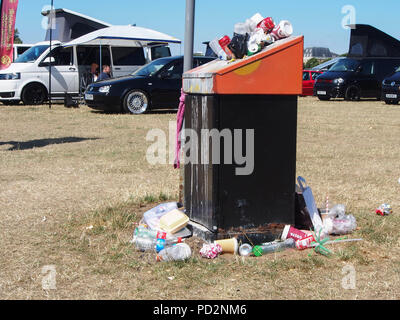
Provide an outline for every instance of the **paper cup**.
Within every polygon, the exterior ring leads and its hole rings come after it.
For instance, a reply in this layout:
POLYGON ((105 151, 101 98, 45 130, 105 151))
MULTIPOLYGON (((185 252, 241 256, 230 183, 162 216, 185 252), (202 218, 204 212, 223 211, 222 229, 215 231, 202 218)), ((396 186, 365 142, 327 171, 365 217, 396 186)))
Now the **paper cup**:
POLYGON ((285 20, 283 20, 276 26, 275 27, 271 33, 274 37, 277 40, 285 38, 291 36, 293 33, 293 29, 292 25, 289 21, 285 20))
POLYGON ((236 238, 232 238, 230 239, 217 240, 213 242, 219 244, 222 248, 222 252, 225 253, 231 253, 236 254, 238 250, 238 242, 236 238))

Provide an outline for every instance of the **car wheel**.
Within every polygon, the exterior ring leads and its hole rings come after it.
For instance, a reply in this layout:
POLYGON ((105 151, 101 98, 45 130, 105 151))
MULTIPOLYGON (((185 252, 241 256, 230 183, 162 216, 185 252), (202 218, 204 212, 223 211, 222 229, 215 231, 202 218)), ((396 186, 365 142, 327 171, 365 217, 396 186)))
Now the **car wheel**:
POLYGON ((149 106, 149 99, 147 95, 147 94, 142 91, 138 90, 131 90, 131 91, 127 93, 123 101, 123 107, 124 111, 133 114, 140 114, 144 113, 148 110, 149 106))
POLYGON ((347 88, 345 95, 345 100, 352 101, 356 101, 360 100, 360 91, 358 87, 355 86, 351 86, 347 88))
POLYGON ((318 96, 318 99, 322 101, 329 101, 330 99, 330 97, 328 96, 318 96))
POLYGON ((45 87, 44 89, 43 85, 36 83, 35 83, 27 85, 23 90, 22 95, 22 100, 25 105, 38 105, 43 104, 47 97, 47 93, 45 87))

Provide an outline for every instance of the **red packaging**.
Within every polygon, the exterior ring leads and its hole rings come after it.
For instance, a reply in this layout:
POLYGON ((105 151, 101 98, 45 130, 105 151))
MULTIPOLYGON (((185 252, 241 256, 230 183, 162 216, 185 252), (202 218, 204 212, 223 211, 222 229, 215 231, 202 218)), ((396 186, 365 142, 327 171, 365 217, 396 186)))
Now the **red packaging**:
POLYGON ((295 241, 300 240, 307 237, 308 235, 305 233, 289 225, 286 225, 282 233, 281 239, 283 241, 289 238, 291 238, 295 240, 295 241))
POLYGON ((270 17, 268 17, 264 19, 257 25, 258 28, 262 28, 266 34, 272 31, 275 26, 275 24, 272 18, 270 17))
POLYGON ((313 235, 309 235, 311 236, 307 236, 307 237, 300 240, 297 240, 295 243, 296 248, 300 250, 306 249, 309 248, 310 244, 315 241, 315 239, 313 235))
POLYGON ((233 55, 231 51, 228 47, 228 45, 231 41, 231 38, 230 40, 229 36, 226 35, 220 39, 218 41, 221 47, 224 51, 226 54, 228 59, 231 59, 233 55))
POLYGON ((166 232, 158 231, 157 234, 157 239, 166 239, 167 234, 166 232))

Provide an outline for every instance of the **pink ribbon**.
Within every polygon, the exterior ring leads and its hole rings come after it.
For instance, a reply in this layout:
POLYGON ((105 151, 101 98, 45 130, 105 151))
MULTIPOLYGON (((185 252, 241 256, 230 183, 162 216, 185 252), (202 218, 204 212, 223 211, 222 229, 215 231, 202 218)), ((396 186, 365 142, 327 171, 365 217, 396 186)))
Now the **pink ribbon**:
POLYGON ((181 90, 180 102, 179 105, 177 115, 177 123, 176 142, 175 159, 174 164, 174 168, 179 170, 180 166, 180 157, 181 141, 180 136, 182 129, 184 117, 185 105, 185 99, 186 95, 183 90, 182 88, 181 90))

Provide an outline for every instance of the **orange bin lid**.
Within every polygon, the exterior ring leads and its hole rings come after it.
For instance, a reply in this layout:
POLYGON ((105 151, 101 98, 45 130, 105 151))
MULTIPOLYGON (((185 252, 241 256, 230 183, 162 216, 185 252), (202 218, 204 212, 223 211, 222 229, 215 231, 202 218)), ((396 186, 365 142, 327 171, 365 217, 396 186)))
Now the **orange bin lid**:
POLYGON ((268 46, 258 53, 245 58, 232 61, 221 60, 217 59, 208 63, 188 71, 183 74, 183 89, 185 93, 194 94, 245 94, 300 95, 302 91, 303 54, 304 40, 304 36, 292 36, 285 39, 279 40, 268 46))

